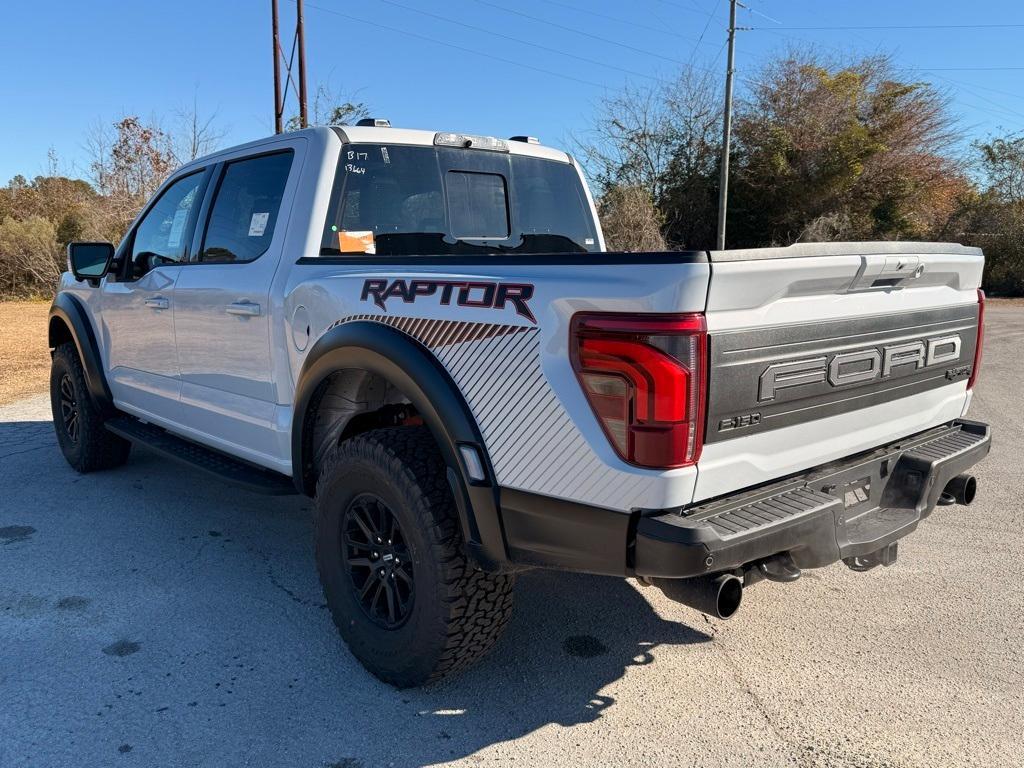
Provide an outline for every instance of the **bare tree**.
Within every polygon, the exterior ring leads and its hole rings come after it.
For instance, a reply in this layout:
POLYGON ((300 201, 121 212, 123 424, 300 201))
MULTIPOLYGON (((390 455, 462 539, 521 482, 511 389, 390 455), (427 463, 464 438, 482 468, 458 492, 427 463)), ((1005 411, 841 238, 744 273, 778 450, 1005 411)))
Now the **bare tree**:
MULTIPOLYGON (((370 108, 365 102, 355 100, 355 95, 348 95, 325 84, 321 83, 314 92, 309 116, 310 126, 324 126, 348 124, 361 118, 369 116, 370 108)), ((300 117, 296 115, 289 118, 285 127, 285 131, 292 131, 301 129, 300 117)))
POLYGON ((650 251, 662 251, 666 249, 665 240, 661 233, 662 217, 646 189, 636 186, 620 186, 607 189, 599 200, 598 211, 607 245, 611 250, 635 252, 650 251))
POLYGON ((40 216, 32 216, 24 220, 5 218, 0 226, 0 293, 17 296, 52 295, 63 267, 60 247, 56 240, 56 231, 53 223, 40 216))
POLYGON ((199 109, 197 97, 194 93, 191 105, 179 107, 174 114, 173 137, 172 141, 174 158, 180 165, 216 151, 227 134, 229 129, 218 124, 219 115, 216 109, 207 115, 203 115, 199 109))
POLYGON ((599 104, 593 128, 571 140, 600 196, 620 188, 641 189, 661 213, 662 227, 672 245, 688 247, 703 245, 705 209, 713 204, 720 139, 721 95, 717 80, 706 72, 686 67, 674 80, 649 87, 628 86, 621 92, 604 98, 599 104))
POLYGON ((177 165, 171 137, 163 131, 154 120, 144 124, 137 116, 127 116, 113 124, 112 128, 103 124, 96 125, 87 137, 86 147, 91 156, 90 168, 94 186, 104 199, 103 204, 95 213, 103 219, 100 228, 111 241, 118 241, 141 208, 177 165))

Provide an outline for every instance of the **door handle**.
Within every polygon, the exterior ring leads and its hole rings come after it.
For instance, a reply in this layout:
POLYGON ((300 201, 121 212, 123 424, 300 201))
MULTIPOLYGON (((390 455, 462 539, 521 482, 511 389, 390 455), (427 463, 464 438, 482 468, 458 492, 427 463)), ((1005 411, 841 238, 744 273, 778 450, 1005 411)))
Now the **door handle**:
POLYGON ((226 312, 233 315, 244 316, 259 316, 261 313, 261 308, 259 304, 245 300, 240 300, 227 305, 226 312))
POLYGON ((155 309, 165 309, 169 308, 169 301, 166 297, 158 296, 156 297, 146 298, 144 301, 145 306, 155 309))

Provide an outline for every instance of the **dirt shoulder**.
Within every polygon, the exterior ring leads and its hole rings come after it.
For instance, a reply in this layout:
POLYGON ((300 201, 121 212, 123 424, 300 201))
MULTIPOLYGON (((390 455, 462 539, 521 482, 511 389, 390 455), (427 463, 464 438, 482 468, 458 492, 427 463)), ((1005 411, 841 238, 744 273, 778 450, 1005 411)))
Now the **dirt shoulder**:
POLYGON ((0 301, 0 404, 6 404, 27 396, 46 391, 50 365, 50 358, 47 343, 47 318, 50 301, 0 301))

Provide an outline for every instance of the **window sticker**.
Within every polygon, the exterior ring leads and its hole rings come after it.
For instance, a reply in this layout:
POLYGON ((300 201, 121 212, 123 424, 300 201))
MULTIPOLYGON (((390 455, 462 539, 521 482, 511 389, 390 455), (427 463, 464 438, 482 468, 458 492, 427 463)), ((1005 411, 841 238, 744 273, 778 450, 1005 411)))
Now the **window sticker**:
POLYGON ((175 213, 173 218, 168 236, 168 240, 167 244, 168 248, 176 248, 180 247, 185 224, 190 209, 184 208, 179 208, 175 213))
POLYGON ((250 225, 248 232, 248 236, 253 237, 259 237, 264 235, 269 218, 269 212, 257 212, 252 214, 250 225))
POLYGON ((339 230, 338 234, 339 250, 343 253, 357 253, 376 254, 374 235, 373 230, 359 231, 354 231, 339 230))

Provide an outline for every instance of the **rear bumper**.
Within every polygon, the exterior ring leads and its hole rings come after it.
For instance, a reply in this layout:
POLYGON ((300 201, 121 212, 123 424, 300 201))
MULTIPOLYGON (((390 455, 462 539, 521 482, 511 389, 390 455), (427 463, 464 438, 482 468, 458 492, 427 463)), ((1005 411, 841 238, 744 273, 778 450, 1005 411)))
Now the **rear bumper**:
POLYGON ((634 574, 646 577, 683 578, 730 570, 786 552, 798 568, 818 568, 842 559, 855 564, 883 556, 888 547, 911 532, 933 511, 946 484, 984 458, 991 446, 990 427, 978 422, 960 420, 867 452, 809 470, 798 476, 685 509, 642 514, 637 523, 632 568, 634 574))

